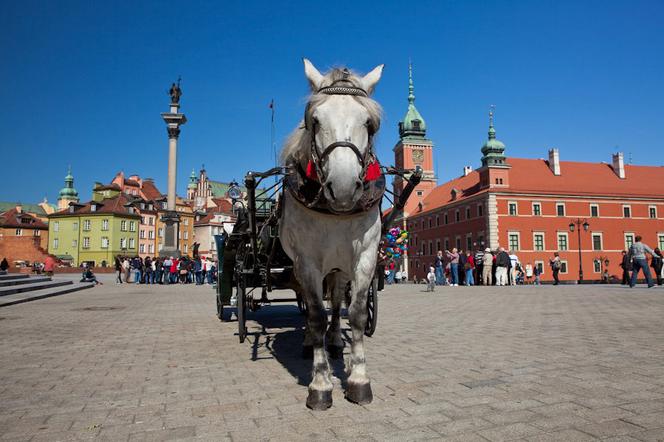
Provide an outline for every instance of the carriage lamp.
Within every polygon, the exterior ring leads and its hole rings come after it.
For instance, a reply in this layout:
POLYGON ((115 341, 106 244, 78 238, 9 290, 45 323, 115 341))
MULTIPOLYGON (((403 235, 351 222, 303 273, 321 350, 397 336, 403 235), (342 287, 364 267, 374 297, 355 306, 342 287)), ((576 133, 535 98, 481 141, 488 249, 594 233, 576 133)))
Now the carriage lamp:
POLYGON ((583 227, 583 230, 587 232, 590 225, 586 219, 582 220, 578 217, 576 220, 572 220, 569 224, 570 233, 571 232, 577 231, 578 241, 579 266, 579 277, 578 281, 580 285, 583 281, 582 257, 581 248, 581 227, 583 227))

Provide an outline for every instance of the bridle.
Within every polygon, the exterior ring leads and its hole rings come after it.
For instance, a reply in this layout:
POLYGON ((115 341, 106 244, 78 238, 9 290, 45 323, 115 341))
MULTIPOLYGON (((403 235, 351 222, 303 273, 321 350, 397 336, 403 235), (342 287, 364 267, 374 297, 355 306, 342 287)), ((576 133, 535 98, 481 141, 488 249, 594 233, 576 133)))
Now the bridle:
MULTIPOLYGON (((316 120, 309 124, 307 118, 310 104, 306 108, 304 120, 305 124, 305 130, 309 131, 311 135, 310 153, 311 159, 307 165, 306 174, 307 178, 315 180, 321 183, 325 183, 326 181, 322 166, 324 162, 335 149, 339 147, 345 147, 351 149, 356 156, 361 167, 359 178, 362 182, 371 181, 377 179, 380 175, 380 168, 374 152, 373 139, 374 130, 368 129, 368 145, 363 155, 356 145, 349 141, 340 141, 334 142, 327 146, 321 153, 317 145, 315 137, 316 131, 316 120)), ((346 95, 368 97, 368 93, 362 88, 347 85, 350 73, 348 69, 344 69, 342 78, 335 81, 329 86, 324 87, 318 90, 315 94, 336 95, 346 95), (340 83, 346 83, 343 85, 337 85, 340 83)))

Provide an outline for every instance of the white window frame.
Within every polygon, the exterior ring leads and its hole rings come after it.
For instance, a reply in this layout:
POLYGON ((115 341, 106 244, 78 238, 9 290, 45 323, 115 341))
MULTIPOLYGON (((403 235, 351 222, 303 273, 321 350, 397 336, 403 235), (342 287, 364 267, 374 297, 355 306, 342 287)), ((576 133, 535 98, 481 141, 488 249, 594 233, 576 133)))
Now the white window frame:
POLYGON ((518 216, 518 202, 516 201, 508 201, 508 216, 518 216), (513 204, 515 211, 515 212, 513 215, 511 212, 511 208, 513 204))
POLYGON ((122 237, 121 239, 120 237, 120 248, 124 250, 127 249, 127 239, 126 237, 122 237))
POLYGON ((632 218, 632 214, 631 205, 622 205, 622 217, 625 218, 632 218), (625 208, 627 208, 629 212, 629 216, 625 216, 625 208))
POLYGON ((628 246, 627 243, 627 237, 631 237, 632 239, 632 244, 634 243, 635 235, 636 237, 635 233, 631 232, 625 232, 624 235, 624 241, 623 243, 625 247, 625 250, 628 250, 631 245, 628 246))
POLYGON ((16 228, 15 231, 15 235, 18 236, 23 236, 22 233, 23 233, 23 229, 21 228, 16 228))
POLYGON ((465 212, 465 219, 467 220, 471 219, 472 213, 471 215, 471 210, 470 206, 467 206, 465 212))
POLYGON ((541 264, 541 269, 540 278, 544 273, 546 268, 545 264, 543 260, 534 260, 533 263, 535 267, 541 264))
POLYGON ((84 220, 83 221, 83 231, 90 231, 91 229, 91 221, 90 219, 86 219, 84 220))
POLYGON ((83 249, 89 249, 90 247, 90 237, 83 237, 83 241, 82 246, 83 249))
POLYGON ((139 234, 139 238, 141 239, 145 239, 145 231, 144 229, 140 229, 139 234))
POLYGON ((648 208, 648 218, 651 219, 658 219, 658 215, 657 206, 653 205, 649 205, 648 208), (654 217, 651 217, 650 214, 651 209, 654 209, 654 217))
POLYGON ((109 239, 108 237, 101 237, 101 248, 104 249, 108 249, 110 244, 109 239))
POLYGON ((140 245, 139 243, 139 253, 144 254, 145 252, 145 245, 141 243, 140 245))
POLYGON ((102 219, 102 231, 108 231, 109 227, 109 220, 107 219, 102 219))
POLYGON ((55 232, 59 232, 59 221, 55 221, 53 224, 53 231, 55 232))
POLYGON ((601 260, 598 258, 594 258, 593 261, 593 273, 600 274, 601 274, 602 264, 601 260), (597 264, 599 264, 599 271, 597 270, 596 265, 597 264))
POLYGON ((542 206, 541 202, 537 201, 538 202, 532 202, 531 206, 532 208, 532 216, 542 216, 542 206), (535 211, 535 206, 539 207, 539 214, 536 214, 535 211))
POLYGON ((136 231, 136 225, 135 221, 130 221, 129 224, 129 231, 134 232, 136 231))
POLYGON ((148 233, 148 239, 154 239, 154 230, 149 230, 148 233))
POLYGON ((77 239, 73 239, 72 242, 72 246, 73 248, 77 248, 78 246, 78 241, 77 239))
POLYGON ((127 231, 127 221, 125 220, 121 220, 120 226, 120 230, 124 232, 125 231, 127 231))
POLYGON ((561 217, 565 217, 566 215, 566 206, 564 202, 557 202, 556 205, 556 216, 561 217), (562 215, 560 215, 558 210, 559 206, 563 208, 562 215))
POLYGON ((133 249, 137 248, 135 246, 135 240, 132 236, 132 238, 129 238, 129 249, 133 249))
POLYGON ((658 248, 660 248, 660 252, 662 250, 664 250, 664 233, 658 233, 657 237, 658 241, 658 248))
POLYGON ((546 244, 545 233, 541 231, 534 231, 533 234, 532 238, 533 244, 533 251, 545 251, 546 249, 546 244), (536 248, 536 242, 535 238, 538 234, 542 236, 542 249, 540 250, 536 248))
POLYGON ((569 264, 567 260, 561 260, 561 263, 560 274, 568 274, 569 272, 569 264), (562 270, 564 269, 565 271, 562 270))
POLYGON ((507 234, 507 244, 510 251, 513 250, 520 251, 521 249, 520 231, 508 231, 507 234), (515 249, 512 248, 510 237, 515 234, 517 238, 517 248, 515 249))
POLYGON ((599 218, 600 216, 599 204, 597 203, 591 203, 589 206, 590 214, 589 214, 591 218, 595 218, 595 217, 599 218), (593 207, 596 208, 597 212, 597 216, 593 216, 592 211, 593 207))
POLYGON ((569 240, 569 236, 568 232, 558 231, 556 235, 557 249, 557 250, 562 251, 568 251, 570 246, 569 240), (565 249, 561 248, 560 240, 560 236, 565 236, 566 240, 565 238, 566 247, 565 249))
POLYGON ((484 215, 484 207, 482 203, 478 203, 480 204, 477 204, 477 211, 478 217, 483 217, 484 215))
POLYGON ((53 238, 53 249, 58 249, 59 243, 59 238, 53 238))
POLYGON ((154 252, 154 244, 149 244, 148 247, 148 253, 153 254, 154 252))
POLYGON ((604 250, 603 241, 603 233, 601 232, 591 232, 591 250, 596 251, 602 251, 604 250), (595 249, 594 246, 594 240, 595 236, 599 236, 600 240, 600 249, 595 249))
POLYGON ((460 222, 460 210, 458 209, 455 210, 455 215, 454 222, 456 223, 460 222))

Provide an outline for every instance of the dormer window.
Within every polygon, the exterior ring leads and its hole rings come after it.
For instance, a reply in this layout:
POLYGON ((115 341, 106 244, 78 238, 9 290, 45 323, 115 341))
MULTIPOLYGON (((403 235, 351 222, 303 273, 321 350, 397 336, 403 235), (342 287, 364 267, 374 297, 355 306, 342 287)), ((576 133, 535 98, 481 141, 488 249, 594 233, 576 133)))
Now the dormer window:
POLYGON ((456 188, 453 188, 451 191, 451 196, 452 200, 456 200, 459 192, 456 188))
POLYGON ((416 119, 414 120, 412 120, 412 122, 414 130, 420 130, 420 120, 416 119))
POLYGON ((91 210, 91 212, 96 212, 97 210, 97 206, 96 204, 92 204, 90 208, 91 210))
POLYGON ((70 213, 74 213, 75 211, 75 206, 71 205, 69 207, 69 211, 70 213))

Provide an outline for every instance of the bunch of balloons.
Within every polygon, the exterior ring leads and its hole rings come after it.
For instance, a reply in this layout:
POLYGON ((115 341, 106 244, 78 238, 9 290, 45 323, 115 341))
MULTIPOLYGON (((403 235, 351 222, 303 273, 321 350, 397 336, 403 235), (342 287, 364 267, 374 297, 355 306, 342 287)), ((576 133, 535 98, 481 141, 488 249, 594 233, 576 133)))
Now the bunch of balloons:
POLYGON ((386 243, 385 254, 390 258, 400 258, 408 249, 407 245, 408 241, 408 233, 406 230, 402 230, 398 227, 394 227, 389 230, 385 237, 386 243))

